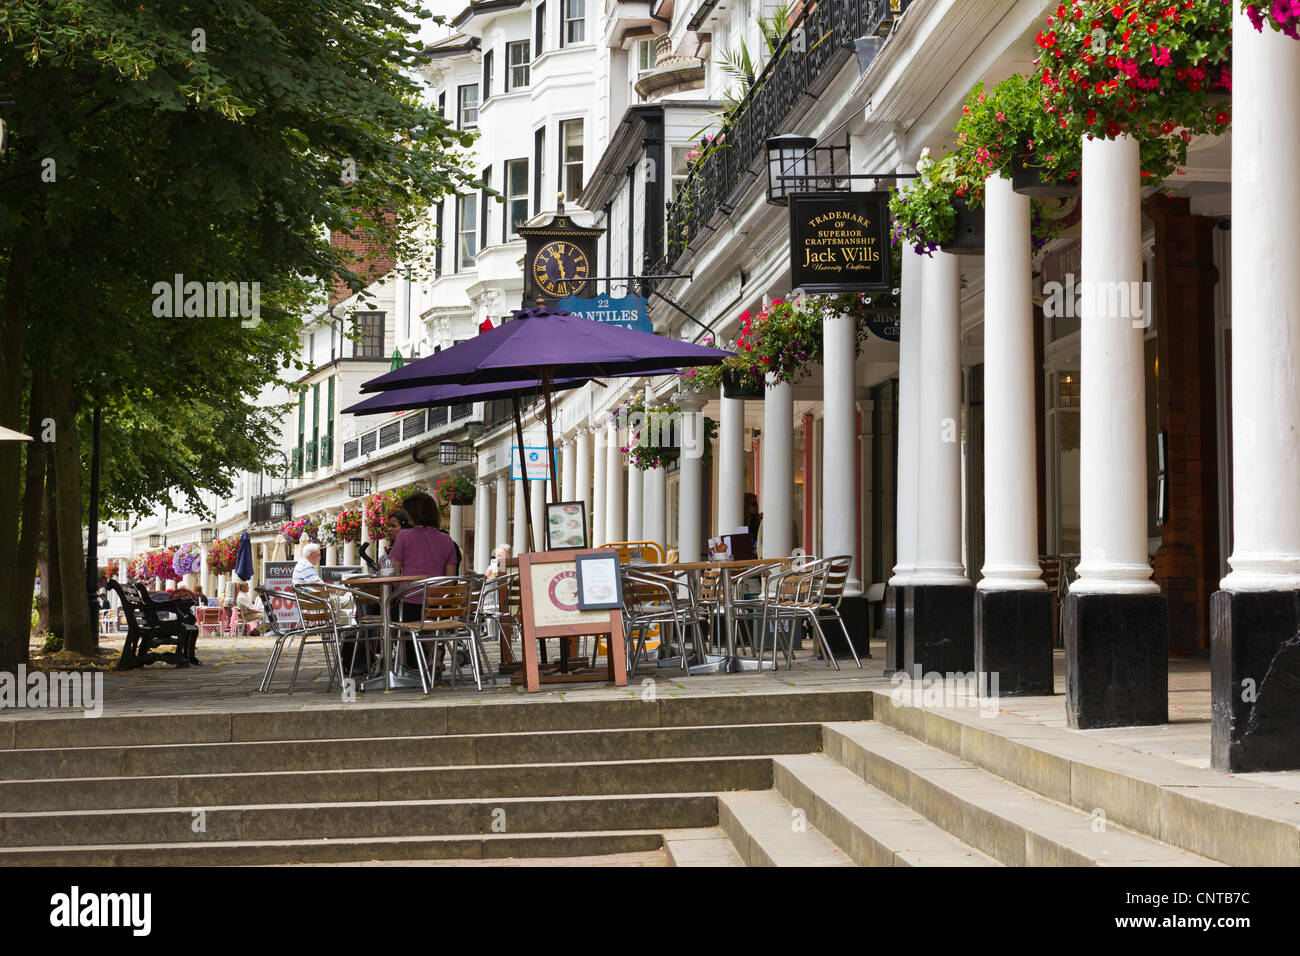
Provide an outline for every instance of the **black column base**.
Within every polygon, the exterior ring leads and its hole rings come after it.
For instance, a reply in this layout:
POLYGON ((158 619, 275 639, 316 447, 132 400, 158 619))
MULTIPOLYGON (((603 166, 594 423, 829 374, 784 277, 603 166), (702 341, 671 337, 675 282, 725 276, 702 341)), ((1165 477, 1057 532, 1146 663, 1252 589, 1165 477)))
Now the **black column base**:
POLYGON ((1076 729, 1164 724, 1168 722, 1168 647, 1166 598, 1160 594, 1069 594, 1065 597, 1061 611, 1066 657, 1066 701, 1069 726, 1076 729))
POLYGON ((884 676, 888 677, 904 669, 904 636, 903 632, 904 616, 904 605, 903 600, 904 588, 887 585, 883 602, 884 610, 886 646, 884 665, 884 676))
POLYGON ((865 594, 843 596, 838 610, 845 627, 843 631, 832 617, 820 621, 823 632, 832 651, 837 658, 853 658, 850 650, 845 641, 845 629, 849 636, 853 647, 860 659, 870 658, 870 628, 868 607, 865 594))
POLYGON ((1219 590, 1212 597, 1212 632, 1211 655, 1212 712, 1211 762, 1214 769, 1230 772, 1300 770, 1300 592, 1232 592, 1219 590))
POLYGON ((974 612, 973 587, 968 585, 909 585, 904 590, 904 669, 908 674, 937 672, 941 674, 968 673, 974 670, 974 612))
POLYGON ((974 621, 974 666, 984 687, 984 680, 991 692, 996 686, 996 696, 1046 696, 1054 693, 1051 617, 1051 594, 1046 590, 1016 590, 990 591, 976 590, 974 621), (997 684, 993 685, 989 675, 997 674, 997 684))

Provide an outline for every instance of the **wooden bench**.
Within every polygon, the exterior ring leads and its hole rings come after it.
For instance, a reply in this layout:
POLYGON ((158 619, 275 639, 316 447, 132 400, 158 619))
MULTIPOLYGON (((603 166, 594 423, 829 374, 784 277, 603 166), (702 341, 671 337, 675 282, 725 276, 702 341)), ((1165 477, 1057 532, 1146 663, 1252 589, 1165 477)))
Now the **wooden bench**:
POLYGON ((114 579, 109 579, 108 588, 117 592, 127 621, 128 629, 121 656, 115 669, 126 670, 161 661, 181 666, 200 665, 195 653, 198 628, 192 612, 193 601, 185 599, 158 602, 152 599, 146 589, 137 583, 129 583, 124 586, 114 579), (153 649, 168 645, 174 647, 173 651, 157 653, 153 649), (168 619, 161 618, 165 612, 175 616, 168 619))

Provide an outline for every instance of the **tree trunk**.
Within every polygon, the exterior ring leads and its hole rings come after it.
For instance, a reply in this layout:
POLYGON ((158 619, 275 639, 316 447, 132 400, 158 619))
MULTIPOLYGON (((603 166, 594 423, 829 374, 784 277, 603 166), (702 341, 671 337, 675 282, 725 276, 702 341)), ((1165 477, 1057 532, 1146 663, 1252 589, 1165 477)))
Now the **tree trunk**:
MULTIPOLYGON (((34 439, 27 447, 18 555, 12 580, 14 607, 25 614, 25 622, 31 624, 29 607, 34 586, 34 573, 43 533, 46 492, 45 480, 49 447, 41 440, 42 423, 48 413, 47 407, 48 383, 45 377, 45 370, 42 366, 34 371, 29 405, 28 432, 34 439)), ((28 655, 28 642, 20 642, 18 663, 26 662, 28 655)), ((41 613, 41 620, 47 616, 41 613)))
MULTIPOLYGON (((22 306, 26 295, 32 268, 32 251, 20 227, 9 257, 9 268, 0 305, 0 410, 0 425, 16 429, 21 427, 23 380, 23 353, 25 325, 22 306)), ((0 505, 0 568, 11 574, 17 565, 18 549, 18 517, 21 470, 21 442, 0 442, 0 505)), ((27 657, 27 645, 30 639, 30 594, 19 597, 16 585, 0 586, 0 670, 11 670, 27 657)))
POLYGON ((81 466, 73 384, 65 375, 55 375, 51 399, 57 433, 53 450, 56 478, 56 510, 54 524, 57 530, 59 557, 57 570, 63 610, 63 648, 88 657, 94 653, 96 638, 89 616, 89 604, 85 586, 85 561, 82 543, 81 482, 81 466))
POLYGON ((45 573, 42 579, 42 590, 46 599, 49 633, 60 638, 64 637, 62 591, 59 573, 59 553, 56 516, 57 512, 56 486, 57 479, 53 454, 47 454, 46 511, 44 525, 47 552, 45 573))

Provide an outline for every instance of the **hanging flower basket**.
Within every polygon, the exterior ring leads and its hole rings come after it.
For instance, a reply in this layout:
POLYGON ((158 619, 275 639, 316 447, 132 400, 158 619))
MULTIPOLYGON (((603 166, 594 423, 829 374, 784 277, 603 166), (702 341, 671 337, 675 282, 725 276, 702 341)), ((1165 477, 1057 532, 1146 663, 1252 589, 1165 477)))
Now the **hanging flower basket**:
POLYGON ((727 398, 736 399, 762 400, 765 396, 764 380, 761 376, 747 372, 734 366, 730 367, 723 363, 721 374, 722 395, 727 398))
POLYGON ((955 197, 953 201, 954 223, 953 239, 942 247, 941 251, 958 255, 982 255, 984 251, 984 223, 985 215, 983 207, 973 207, 964 197, 955 197))
POLYGON ((473 482, 466 476, 462 474, 441 477, 435 482, 434 491, 434 496, 441 504, 463 506, 472 504, 475 497, 475 488, 473 482))
POLYGON ((1019 194, 1035 198, 1067 198, 1081 196, 1081 183, 1077 175, 1072 181, 1058 182, 1045 176, 1045 171, 1042 167, 1027 165, 1021 157, 1012 158, 1010 170, 1012 189, 1019 194))

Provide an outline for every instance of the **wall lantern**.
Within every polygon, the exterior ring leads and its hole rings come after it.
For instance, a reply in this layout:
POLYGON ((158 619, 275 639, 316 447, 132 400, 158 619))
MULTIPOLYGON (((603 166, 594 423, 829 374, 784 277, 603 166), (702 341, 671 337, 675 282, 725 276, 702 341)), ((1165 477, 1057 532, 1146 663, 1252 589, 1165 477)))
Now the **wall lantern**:
POLYGON ((348 493, 350 498, 356 498, 369 495, 371 491, 371 481, 367 478, 350 478, 348 484, 348 493))
POLYGON ((815 171, 815 149, 818 141, 814 138, 790 134, 784 134, 766 139, 767 167, 767 201, 772 204, 786 205, 791 194, 810 191, 811 186, 808 178, 792 179, 787 177, 811 177, 815 171))

